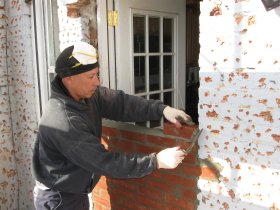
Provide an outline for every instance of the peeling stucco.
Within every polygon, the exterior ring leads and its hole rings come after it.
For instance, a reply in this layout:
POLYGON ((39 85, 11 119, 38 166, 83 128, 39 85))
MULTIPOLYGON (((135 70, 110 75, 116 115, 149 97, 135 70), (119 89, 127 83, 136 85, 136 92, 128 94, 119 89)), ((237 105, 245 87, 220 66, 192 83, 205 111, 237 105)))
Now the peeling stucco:
POLYGON ((280 209, 279 193, 280 167, 278 159, 280 152, 280 121, 279 100, 280 78, 279 52, 280 46, 279 36, 280 31, 275 29, 276 25, 272 24, 280 21, 280 15, 276 12, 266 12, 262 2, 250 0, 242 1, 209 1, 201 1, 200 32, 200 56, 199 63, 200 67, 199 114, 200 127, 206 130, 199 142, 200 147, 199 152, 200 158, 207 158, 222 166, 221 175, 218 181, 199 179, 199 186, 200 192, 198 196, 199 204, 198 209, 255 209, 280 209), (219 2, 219 10, 217 10, 217 2, 219 2))
POLYGON ((33 195, 32 191, 34 184, 31 173, 31 164, 32 144, 35 139, 35 135, 34 131, 37 127, 37 120, 35 108, 35 92, 34 79, 33 58, 32 45, 31 22, 31 14, 30 5, 22 1, 1 1, 0 11, 2 15, 0 19, 0 31, 1 36, 0 42, 1 48, 0 67, 0 102, 1 106, 0 115, 0 142, 1 146, 0 151, 0 189, 0 203, 1 209, 33 209, 33 195))

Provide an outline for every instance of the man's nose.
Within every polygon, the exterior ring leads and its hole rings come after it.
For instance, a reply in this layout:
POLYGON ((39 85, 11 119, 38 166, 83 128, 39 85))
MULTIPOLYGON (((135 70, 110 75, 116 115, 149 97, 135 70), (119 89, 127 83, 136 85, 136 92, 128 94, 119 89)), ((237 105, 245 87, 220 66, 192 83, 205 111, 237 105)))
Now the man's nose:
POLYGON ((100 81, 99 76, 95 76, 94 79, 94 84, 95 86, 99 86, 100 85, 100 81))

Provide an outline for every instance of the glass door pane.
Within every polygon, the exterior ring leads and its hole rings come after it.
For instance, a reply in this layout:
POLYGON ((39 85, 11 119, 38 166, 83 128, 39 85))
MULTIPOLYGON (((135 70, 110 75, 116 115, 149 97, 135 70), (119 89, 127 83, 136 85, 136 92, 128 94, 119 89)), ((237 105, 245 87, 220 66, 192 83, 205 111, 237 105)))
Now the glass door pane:
POLYGON ((145 57, 143 56, 135 56, 134 59, 134 81, 135 93, 141 93, 146 92, 146 78, 145 57))
POLYGON ((134 49, 134 53, 141 53, 145 52, 145 17, 143 16, 134 16, 133 19, 133 39, 134 49))
POLYGON ((163 52, 172 52, 173 50, 173 19, 167 18, 169 19, 165 18, 163 20, 163 52))
POLYGON ((159 52, 160 50, 160 19, 158 18, 153 17, 149 17, 149 52, 159 52))
POLYGON ((167 55, 169 56, 163 56, 163 83, 164 89, 168 89, 173 88, 173 79, 174 75, 173 70, 173 64, 172 60, 173 56, 167 55))
MULTIPOLYGON (((174 59, 176 55, 174 48, 174 18, 163 14, 142 12, 136 11, 138 12, 133 14, 133 42, 134 48, 133 57, 134 65, 133 63, 134 79, 134 93, 142 97, 146 97, 150 99, 159 100, 163 101, 167 105, 174 107, 175 90, 174 87, 174 59)), ((144 122, 135 124, 139 125, 145 125, 149 127, 158 127, 162 125, 163 120, 159 120, 155 121, 144 122)))
POLYGON ((160 57, 158 56, 150 56, 149 59, 149 90, 152 91, 160 90, 160 57))

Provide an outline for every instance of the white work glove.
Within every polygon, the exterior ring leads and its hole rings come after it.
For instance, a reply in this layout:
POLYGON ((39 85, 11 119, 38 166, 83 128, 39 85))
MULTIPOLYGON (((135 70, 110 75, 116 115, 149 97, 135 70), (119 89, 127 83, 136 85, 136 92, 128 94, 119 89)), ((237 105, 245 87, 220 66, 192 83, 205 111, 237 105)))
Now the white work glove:
POLYGON ((194 125, 190 116, 185 113, 184 111, 173 108, 169 106, 168 106, 163 110, 163 114, 166 119, 177 126, 177 127, 181 127, 181 123, 179 122, 182 122, 188 125, 194 125))
POLYGON ((179 163, 183 162, 182 161, 185 157, 184 152, 178 147, 174 147, 172 148, 168 148, 161 151, 156 155, 158 166, 158 168, 171 169, 173 169, 177 167, 179 163))

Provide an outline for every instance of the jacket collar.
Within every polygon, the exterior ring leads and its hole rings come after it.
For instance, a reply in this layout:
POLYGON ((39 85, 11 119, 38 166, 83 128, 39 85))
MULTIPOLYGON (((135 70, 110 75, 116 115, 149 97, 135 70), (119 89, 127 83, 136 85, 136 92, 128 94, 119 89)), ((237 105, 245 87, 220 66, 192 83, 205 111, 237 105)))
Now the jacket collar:
POLYGON ((87 104, 82 102, 75 101, 71 96, 68 91, 65 87, 62 82, 62 79, 58 76, 56 76, 52 82, 51 85, 51 98, 56 98, 62 101, 67 106, 69 106, 77 108, 81 110, 86 110, 89 108, 87 104))

